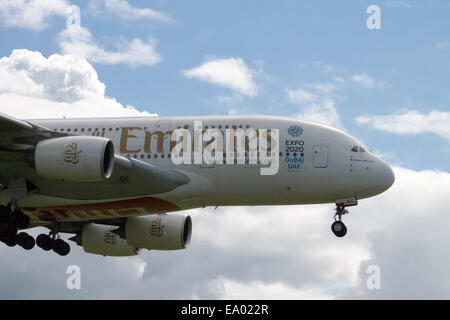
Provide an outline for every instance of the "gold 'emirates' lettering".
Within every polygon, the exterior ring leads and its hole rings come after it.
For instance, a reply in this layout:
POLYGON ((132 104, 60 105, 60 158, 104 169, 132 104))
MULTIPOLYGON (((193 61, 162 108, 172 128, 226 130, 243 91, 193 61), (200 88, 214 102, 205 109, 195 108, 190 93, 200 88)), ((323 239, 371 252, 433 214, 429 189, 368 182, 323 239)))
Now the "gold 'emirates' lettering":
POLYGON ((138 153, 142 150, 141 149, 137 149, 131 150, 128 149, 128 139, 131 138, 136 138, 136 136, 131 134, 129 134, 130 129, 142 130, 142 128, 140 127, 122 127, 122 130, 120 142, 120 153, 123 154, 133 154, 138 153))
MULTIPOLYGON (((159 131, 149 132, 151 131, 145 131, 145 135, 144 150, 145 153, 151 153, 151 145, 152 137, 155 136, 157 137, 157 153, 164 153, 164 139, 167 134, 169 140, 171 136, 173 131, 171 130, 170 130, 165 132, 159 131)), ((176 142, 177 141, 171 141, 170 144, 170 151, 175 146, 176 142)))
MULTIPOLYGON (((122 127, 122 130, 120 140, 120 154, 136 154, 142 151, 148 154, 152 153, 152 141, 156 141, 156 152, 159 153, 171 152, 175 146, 177 142, 170 139, 173 132, 173 130, 163 131, 145 131, 140 127, 122 127), (133 139, 139 139, 138 136, 130 133, 133 130, 144 131, 144 140, 143 148, 129 148, 129 142, 133 139), (168 144, 169 150, 165 150, 165 137, 168 137, 170 142, 168 144)), ((255 129, 242 130, 242 129, 227 129, 227 139, 230 139, 230 151, 237 152, 237 144, 243 144, 245 151, 257 151, 254 146, 252 148, 252 142, 257 142, 260 132, 255 129), (238 134, 237 130, 241 130, 243 134, 238 134), (236 141, 240 138, 243 141, 236 141)), ((216 150, 223 150, 225 136, 225 130, 215 129, 210 129, 210 139, 205 141, 204 148, 208 149, 216 140, 217 144, 215 147, 216 150)), ((192 151, 196 152, 200 152, 202 144, 202 136, 206 131, 205 129, 198 132, 196 129, 193 133, 193 142, 191 145, 192 151)), ((277 142, 273 137, 270 129, 262 132, 262 138, 268 142, 268 148, 263 148, 264 151, 271 151, 277 142)))

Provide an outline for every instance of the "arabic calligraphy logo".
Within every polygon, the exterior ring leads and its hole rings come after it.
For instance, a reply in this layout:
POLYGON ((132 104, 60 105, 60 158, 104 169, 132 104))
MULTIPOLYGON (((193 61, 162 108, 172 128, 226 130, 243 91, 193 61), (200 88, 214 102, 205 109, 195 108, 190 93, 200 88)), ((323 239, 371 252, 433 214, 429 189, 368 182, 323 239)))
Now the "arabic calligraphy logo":
POLYGON ((79 161, 79 154, 83 151, 81 150, 78 151, 78 143, 73 142, 75 143, 70 144, 65 147, 64 156, 64 161, 68 163, 77 164, 79 161))
POLYGON ((157 218, 153 220, 150 229, 150 234, 153 236, 161 237, 164 233, 165 229, 165 225, 162 224, 161 219, 162 218, 157 218))
POLYGON ((117 235, 109 231, 107 231, 105 232, 104 241, 105 243, 113 245, 117 242, 117 235))
POLYGON ((288 133, 293 137, 298 137, 303 134, 303 129, 299 126, 290 126, 288 129, 288 133))

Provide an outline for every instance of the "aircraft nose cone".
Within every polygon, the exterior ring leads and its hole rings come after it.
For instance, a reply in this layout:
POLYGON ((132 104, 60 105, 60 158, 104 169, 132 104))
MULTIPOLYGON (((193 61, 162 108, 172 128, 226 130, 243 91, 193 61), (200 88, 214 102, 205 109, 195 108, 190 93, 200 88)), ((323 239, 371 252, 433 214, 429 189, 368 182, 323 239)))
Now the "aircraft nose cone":
POLYGON ((385 190, 389 189, 393 184, 395 180, 395 176, 393 171, 391 167, 389 165, 385 164, 384 167, 384 186, 385 190))

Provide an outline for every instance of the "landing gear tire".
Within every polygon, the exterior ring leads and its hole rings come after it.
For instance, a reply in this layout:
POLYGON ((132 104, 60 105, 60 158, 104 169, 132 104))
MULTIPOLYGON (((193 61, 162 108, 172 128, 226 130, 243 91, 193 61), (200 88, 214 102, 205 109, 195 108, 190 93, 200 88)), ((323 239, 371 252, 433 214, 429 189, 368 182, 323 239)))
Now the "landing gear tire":
POLYGON ((15 237, 11 238, 5 239, 5 241, 4 241, 7 246, 12 247, 16 246, 17 244, 17 239, 18 238, 15 237))
POLYGON ((54 244, 54 240, 49 236, 45 234, 40 234, 36 239, 36 245, 42 249, 46 251, 49 251, 53 249, 54 244))
POLYGON ((54 242, 54 245, 53 250, 58 254, 62 256, 66 256, 70 251, 70 247, 69 244, 64 241, 60 239, 56 239, 54 242))
POLYGON ((62 256, 66 256, 70 251, 70 245, 66 242, 61 239, 55 238, 57 237, 57 233, 51 233, 51 235, 42 234, 37 237, 36 240, 36 245, 42 249, 46 251, 48 251, 52 250, 58 254, 62 256))
POLYGON ((35 241, 33 237, 24 232, 22 232, 18 234, 16 238, 17 242, 17 244, 26 250, 31 250, 35 245, 35 241))
POLYGON ((342 237, 346 235, 347 231, 347 229, 345 225, 342 221, 336 221, 332 224, 331 228, 332 232, 338 237, 342 237))
POLYGON ((337 204, 336 208, 336 212, 334 216, 335 222, 331 225, 331 229, 335 236, 340 237, 338 238, 344 237, 347 233, 347 229, 345 225, 342 221, 342 216, 349 213, 348 210, 345 209, 345 205, 341 204, 337 204))

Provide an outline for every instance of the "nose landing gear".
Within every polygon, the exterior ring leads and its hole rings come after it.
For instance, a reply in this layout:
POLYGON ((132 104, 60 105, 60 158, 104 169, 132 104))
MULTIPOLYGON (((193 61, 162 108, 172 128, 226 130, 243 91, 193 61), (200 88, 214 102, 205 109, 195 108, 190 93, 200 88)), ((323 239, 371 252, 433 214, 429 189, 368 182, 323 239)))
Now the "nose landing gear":
POLYGON ((345 236, 347 232, 347 228, 343 222, 342 221, 342 215, 348 213, 348 209, 347 211, 344 206, 337 206, 336 209, 336 213, 334 217, 335 221, 332 225, 331 228, 332 232, 338 237, 343 237, 345 236))
POLYGON ((343 222, 342 221, 342 216, 349 213, 349 211, 345 209, 348 206, 353 206, 357 205, 357 200, 354 198, 350 198, 346 199, 338 200, 336 202, 336 212, 334 216, 335 221, 331 224, 331 229, 335 236, 340 237, 344 237, 347 233, 347 228, 343 222))

